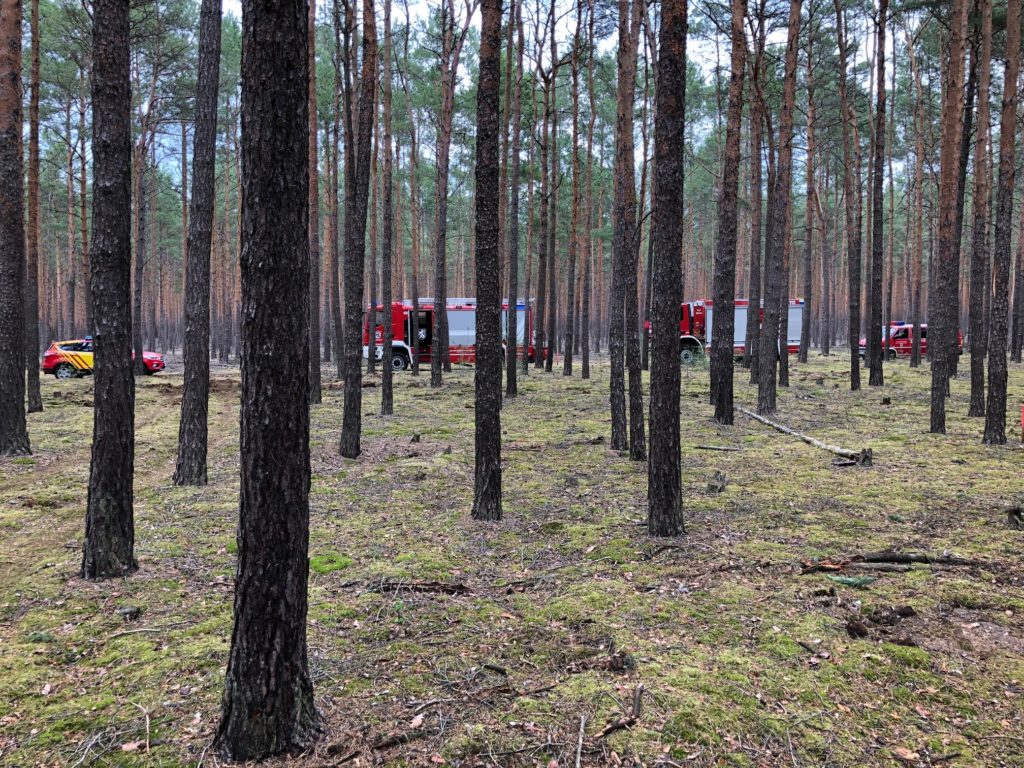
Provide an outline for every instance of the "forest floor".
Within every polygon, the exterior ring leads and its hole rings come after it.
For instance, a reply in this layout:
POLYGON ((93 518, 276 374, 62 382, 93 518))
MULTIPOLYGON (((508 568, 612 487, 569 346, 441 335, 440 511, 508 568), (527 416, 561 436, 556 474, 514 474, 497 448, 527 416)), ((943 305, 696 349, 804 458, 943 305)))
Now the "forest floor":
MULTIPOLYGON (((608 449, 607 366, 600 362, 589 381, 532 371, 503 412, 504 520, 494 525, 472 522, 473 371, 459 368, 435 391, 426 376, 397 375, 395 417, 380 418, 378 376, 364 388, 363 457, 353 461, 338 457, 343 393, 325 366, 324 403, 313 408, 309 634, 310 663, 326 734, 312 754, 267 765, 660 766, 1022 766, 1024 760, 1024 532, 1009 526, 1007 509, 1024 503, 1024 464, 1016 418, 1024 398, 1024 368, 1010 366, 1010 447, 981 445, 982 420, 967 419, 967 370, 953 383, 948 435, 928 435, 929 371, 887 364, 885 388, 848 392, 848 358, 814 356, 808 365, 792 365, 791 388, 780 390, 778 420, 833 444, 874 450, 874 467, 835 466, 833 456, 738 414, 733 428, 712 423, 706 368, 684 369, 683 461, 687 535, 671 541, 650 539, 645 530, 646 467, 608 449), (978 564, 872 567, 849 559, 880 550, 956 555, 978 564), (817 560, 839 570, 806 569, 817 560)), ((139 381, 136 420, 136 550, 141 570, 129 579, 92 583, 78 579, 92 419, 92 381, 43 382, 44 413, 30 416, 33 457, 0 461, 0 765, 209 766, 231 630, 238 487, 238 372, 219 368, 212 388, 210 485, 201 489, 172 487, 182 377, 171 374, 139 381)), ((737 370, 737 404, 752 407, 757 393, 737 370)))

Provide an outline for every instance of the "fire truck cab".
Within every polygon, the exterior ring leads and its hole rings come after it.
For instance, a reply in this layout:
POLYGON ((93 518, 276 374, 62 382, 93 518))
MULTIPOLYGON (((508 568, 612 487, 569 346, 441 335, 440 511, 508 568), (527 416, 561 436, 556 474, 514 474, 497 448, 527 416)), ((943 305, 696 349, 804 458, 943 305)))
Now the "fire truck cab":
MULTIPOLYGON (((411 366, 415 345, 412 340, 418 337, 419 362, 429 364, 434 340, 434 323, 435 303, 432 297, 418 299, 418 309, 414 311, 412 300, 394 301, 390 307, 393 333, 390 358, 392 370, 401 371, 411 366)), ((476 298, 451 298, 446 305, 448 324, 448 350, 451 363, 475 364, 476 354, 476 298)), ((534 348, 526 341, 532 337, 532 311, 528 302, 519 299, 516 304, 516 336, 518 355, 528 354, 530 361, 534 359, 534 348)), ((374 328, 373 348, 376 359, 384 363, 384 305, 378 305, 373 312, 374 328)), ((506 350, 508 342, 508 313, 509 305, 507 301, 502 304, 501 321, 502 345, 506 350)), ((364 315, 363 330, 363 357, 368 358, 370 346, 370 311, 364 315)))

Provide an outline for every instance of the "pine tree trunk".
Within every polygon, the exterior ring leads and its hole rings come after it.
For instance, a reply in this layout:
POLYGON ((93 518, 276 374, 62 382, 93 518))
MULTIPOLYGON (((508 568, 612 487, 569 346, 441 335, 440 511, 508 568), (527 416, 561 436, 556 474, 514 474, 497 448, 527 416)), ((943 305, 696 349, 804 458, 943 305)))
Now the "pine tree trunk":
POLYGON ((579 104, 580 54, 582 42, 581 36, 583 24, 583 3, 579 1, 577 5, 576 26, 571 63, 572 97, 572 207, 569 240, 569 260, 566 284, 567 288, 565 335, 563 357, 563 376, 572 376, 574 345, 576 339, 574 326, 576 305, 577 264, 580 250, 580 235, 581 193, 580 174, 581 166, 579 154, 580 146, 579 104))
POLYGON ((807 59, 807 74, 806 85, 808 106, 807 111, 807 130, 805 232, 803 269, 803 307, 801 332, 798 361, 805 364, 808 360, 812 325, 814 244, 815 220, 815 176, 816 172, 815 139, 814 67, 813 48, 815 30, 811 23, 811 17, 814 11, 813 6, 808 8, 807 59))
POLYGON ((630 345, 628 315, 629 307, 636 308, 636 293, 635 180, 633 164, 633 110, 640 16, 640 0, 619 0, 619 40, 617 60, 618 75, 615 138, 615 152, 611 310, 609 338, 612 362, 611 383, 612 449, 619 450, 629 449, 631 459, 640 460, 640 454, 645 452, 642 437, 642 401, 639 409, 635 409, 633 377, 631 372, 629 437, 627 444, 625 402, 625 368, 629 361, 628 349, 630 345), (634 424, 632 418, 638 415, 641 424, 634 424), (630 288, 634 297, 629 301, 630 288))
POLYGON ((307 3, 299 2, 264 3, 246 0, 243 7, 242 102, 242 282, 243 326, 240 513, 233 630, 215 750, 228 761, 247 761, 308 749, 320 730, 308 667, 306 638, 309 517, 308 291, 309 287, 308 208, 308 110, 307 3), (262 43, 271 37, 278 43, 272 47, 262 43))
POLYGON ((850 356, 850 391, 858 391, 860 387, 860 365, 859 346, 861 315, 861 210, 860 155, 855 116, 848 97, 847 78, 847 40, 843 7, 840 0, 834 0, 837 20, 837 31, 839 55, 839 74, 838 85, 842 125, 843 145, 845 213, 847 248, 848 306, 848 322, 847 331, 850 356))
POLYGON ((867 333, 867 354, 869 369, 869 386, 882 386, 884 382, 882 339, 883 334, 882 323, 884 244, 884 200, 883 191, 886 118, 885 55, 885 34, 889 0, 880 0, 876 24, 877 30, 875 54, 876 64, 876 104, 874 120, 872 164, 873 170, 872 222, 871 295, 867 333))
MULTIPOLYGON (((683 532, 680 444, 680 420, 679 308, 682 300, 680 250, 683 238, 683 218, 677 214, 683 207, 684 182, 687 8, 686 0, 663 0, 656 89, 654 168, 652 225, 653 259, 650 420, 651 456, 648 467, 648 533, 657 536, 674 536, 683 532)), ((735 148, 735 162, 738 167, 738 126, 740 107, 732 102, 738 76, 739 100, 742 89, 742 58, 737 59, 735 34, 741 35, 745 0, 735 0, 732 9, 734 44, 730 90, 729 126, 736 129, 727 136, 727 156, 735 148)), ((723 182, 723 199, 728 193, 723 182)))
POLYGON ((376 90, 378 74, 374 7, 372 0, 363 0, 363 51, 357 123, 355 130, 356 144, 353 148, 355 176, 350 190, 346 190, 345 211, 344 347, 345 367, 344 410, 340 447, 341 456, 355 459, 360 453, 362 388, 361 341, 362 330, 366 227, 376 90))
MULTIPOLYGON (((539 151, 540 198, 538 222, 536 231, 537 279, 538 286, 535 325, 535 367, 539 370, 543 369, 545 354, 553 354, 553 349, 547 349, 545 318, 546 299, 548 234, 550 186, 548 173, 549 127, 550 111, 547 107, 548 92, 545 84, 543 91, 544 104, 543 119, 540 126, 539 151)), ((542 71, 538 65, 537 79, 542 79, 542 71)))
POLYGON ((392 342, 394 333, 391 307, 393 300, 393 271, 392 256, 395 225, 393 211, 393 161, 392 138, 392 70, 391 61, 392 49, 391 0, 384 0, 384 45, 382 53, 383 65, 382 82, 383 118, 382 219, 381 263, 383 318, 383 339, 381 415, 393 415, 393 391, 392 342))
POLYGON ((979 0, 978 9, 982 26, 977 125, 975 137, 975 182, 973 196, 973 228, 971 244, 969 316, 971 378, 971 390, 968 417, 981 417, 985 416, 985 376, 984 363, 987 350, 988 319, 985 313, 986 296, 989 292, 988 235, 988 204, 990 180, 989 157, 989 90, 992 49, 992 0, 979 0))
MULTIPOLYGON (((711 374, 711 387, 717 423, 729 425, 733 423, 735 300, 738 202, 741 131, 744 79, 746 64, 746 41, 743 27, 747 0, 732 0, 732 38, 731 65, 726 132, 719 206, 718 232, 714 260, 713 297, 715 318, 712 329, 711 374)), ((653 448, 653 423, 652 419, 652 452, 653 448)), ((654 172, 658 173, 657 161, 654 172)))
POLYGON ((1020 30, 1021 0, 1008 0, 1006 22, 1007 26, 1006 59, 1000 130, 999 166, 993 250, 993 278, 989 348, 989 387, 985 421, 984 442, 990 444, 1006 444, 1008 306, 1010 274, 1013 204, 1015 173, 1016 117, 1021 36, 1020 30))
POLYGON ((477 97, 475 256, 477 297, 476 317, 475 434, 475 485, 472 515, 475 520, 501 520, 500 410, 501 404, 501 304, 499 258, 499 198, 500 110, 501 0, 482 0, 482 10, 477 97))
POLYGON ((963 128, 964 100, 964 58, 968 0, 954 0, 948 48, 949 60, 943 91, 944 95, 941 128, 940 168, 938 208, 938 244, 936 258, 936 282, 929 285, 930 305, 933 309, 929 318, 928 339, 932 365, 930 432, 943 434, 946 430, 945 405, 949 384, 950 354, 956 331, 956 317, 955 298, 958 267, 957 188, 959 176, 961 133, 963 128))
POLYGON ((759 362, 758 413, 764 416, 776 411, 776 389, 775 374, 779 356, 787 354, 786 340, 779 337, 782 313, 787 303, 788 282, 785 270, 785 252, 791 201, 793 114, 795 102, 797 52, 800 21, 801 0, 791 0, 789 16, 783 87, 783 101, 779 127, 778 156, 775 174, 773 199, 769 209, 771 220, 771 231, 766 255, 765 274, 764 322, 759 343, 759 362))
POLYGON ((308 217, 310 260, 309 272, 310 282, 308 297, 309 370, 309 403, 314 404, 322 403, 320 356, 320 291, 321 257, 319 206, 319 166, 316 67, 315 42, 316 38, 316 0, 309 0, 308 27, 309 114, 308 139, 309 168, 308 191, 309 198, 308 217))
MULTIPOLYGON (((510 197, 505 221, 507 232, 508 299, 506 361, 506 382, 505 395, 512 398, 518 395, 517 377, 519 340, 521 334, 524 340, 524 358, 528 356, 527 349, 529 345, 528 330, 518 328, 518 313, 517 309, 519 258, 519 207, 521 164, 520 158, 521 146, 521 112, 523 61, 525 43, 521 11, 521 0, 513 0, 509 18, 509 34, 511 39, 513 26, 517 35, 516 60, 511 108, 511 167, 508 181, 510 197)), ((527 313, 529 309, 528 297, 526 297, 527 313)))
POLYGON ((184 375, 177 461, 173 482, 177 485, 205 485, 207 480, 208 414, 210 353, 209 345, 210 261, 214 212, 215 164, 221 28, 220 0, 204 0, 200 14, 200 48, 194 137, 191 206, 187 252, 189 256, 186 270, 185 307, 184 375))
MULTIPOLYGON (((22 102, 21 57, 22 23, 21 0, 1 0, 0 5, 0 455, 25 455, 31 453, 26 420, 26 327, 25 274, 24 185, 22 147, 22 102)), ((38 364, 33 360, 32 368, 38 371, 38 364)), ((39 350, 31 350, 33 359, 39 350)), ((33 48, 38 39, 33 34, 33 48)))
POLYGON ((40 168, 39 141, 40 57, 39 0, 31 0, 30 30, 32 45, 30 71, 28 187, 28 217, 26 235, 26 276, 24 292, 25 320, 25 335, 24 342, 27 378, 28 413, 43 411, 40 389, 39 286, 40 187, 39 178, 40 168))
POLYGON ((594 216, 593 193, 593 141, 596 118, 594 76, 594 53, 595 0, 588 0, 588 29, 587 78, 589 118, 587 136, 587 179, 583 219, 584 223, 584 256, 580 330, 581 366, 581 378, 585 380, 590 378, 591 317, 591 304, 593 289, 594 244, 591 232, 594 216))
POLYGON ((134 435, 134 406, 135 384, 132 371, 131 250, 130 216, 132 151, 130 129, 131 94, 129 60, 129 5, 118 0, 94 0, 93 7, 92 77, 93 141, 93 239, 91 257, 91 287, 95 316, 94 353, 94 426, 81 576, 87 579, 122 577, 135 571, 133 503, 134 435))

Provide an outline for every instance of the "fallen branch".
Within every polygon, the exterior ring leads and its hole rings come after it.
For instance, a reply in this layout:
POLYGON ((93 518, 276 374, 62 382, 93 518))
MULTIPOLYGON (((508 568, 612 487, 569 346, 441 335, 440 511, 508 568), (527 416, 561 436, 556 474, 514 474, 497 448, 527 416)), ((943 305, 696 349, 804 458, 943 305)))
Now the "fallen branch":
POLYGON ((703 450, 725 452, 739 452, 743 449, 740 448, 724 446, 706 445, 695 445, 694 448, 699 450, 703 450))
POLYGON ((858 466, 872 466, 872 449, 864 448, 859 451, 843 448, 825 443, 817 439, 741 407, 736 407, 741 413, 785 434, 796 437, 808 444, 830 452, 845 459, 854 460, 858 466))
POLYGON ((462 595, 468 594, 470 590, 465 584, 434 581, 416 581, 410 582, 384 580, 368 587, 369 591, 379 592, 398 591, 404 590, 414 592, 452 594, 462 595))
POLYGON ((581 768, 581 760, 582 748, 585 734, 586 716, 581 716, 575 758, 575 768, 581 768))
POLYGON ((378 751, 388 749, 392 747, 401 745, 422 737, 426 734, 421 730, 415 730, 411 731, 392 734, 377 740, 371 746, 371 750, 378 751))
POLYGON ((955 566, 970 566, 974 567, 988 565, 983 561, 944 555, 930 555, 926 553, 912 553, 889 551, 884 551, 864 554, 851 558, 852 562, 875 563, 910 564, 944 565, 955 566))
POLYGON ((607 725, 595 735, 594 739, 600 739, 620 730, 632 727, 638 721, 640 714, 644 687, 642 683, 637 686, 634 693, 632 709, 628 716, 622 717, 607 725))

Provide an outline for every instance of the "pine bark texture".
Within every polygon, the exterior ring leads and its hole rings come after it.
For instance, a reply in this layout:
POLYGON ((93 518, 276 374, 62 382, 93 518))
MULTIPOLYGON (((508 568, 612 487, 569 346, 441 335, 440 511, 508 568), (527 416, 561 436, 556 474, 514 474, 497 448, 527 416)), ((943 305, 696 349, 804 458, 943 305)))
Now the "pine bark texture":
POLYGON ((310 282, 308 298, 309 370, 309 400, 312 405, 322 402, 321 381, 321 370, 319 356, 321 337, 320 314, 321 250, 319 208, 319 169, 316 58, 315 46, 316 34, 316 0, 309 0, 308 21, 308 52, 309 66, 308 110, 309 122, 308 131, 309 177, 308 181, 309 209, 308 222, 310 258, 310 282))
MULTIPOLYGON (((683 218, 678 214, 683 208, 685 128, 687 0, 664 0, 662 7, 656 91, 652 241, 652 311, 650 420, 651 454, 648 465, 648 533, 657 536, 674 536, 683 532, 680 443, 680 417, 679 308, 682 300, 680 251, 683 238, 683 218)), ((735 0, 733 7, 733 33, 738 17, 741 36, 744 0, 735 0)))
POLYGON ((771 219, 771 230, 765 262, 765 283, 764 316, 758 351, 759 358, 758 414, 767 415, 775 412, 777 392, 775 378, 779 356, 787 354, 786 338, 780 339, 781 317, 786 305, 788 283, 784 255, 787 227, 790 215, 791 196, 793 121, 796 87, 796 72, 801 0, 792 0, 789 13, 782 107, 779 126, 778 155, 775 172, 773 201, 769 208, 771 219))
POLYGON ((40 47, 39 0, 31 0, 30 31, 32 45, 30 71, 28 182, 28 216, 26 236, 26 274, 24 300, 25 312, 25 353, 27 380, 28 413, 43 411, 40 389, 39 287, 40 187, 39 113, 40 93, 40 47))
POLYGON ((214 212, 215 162, 221 31, 220 0, 203 0, 200 15, 199 63, 193 153, 193 165, 187 252, 185 303, 184 375, 177 462, 173 480, 176 485, 206 485, 207 479, 208 416, 210 357, 210 261, 214 212))
POLYGON ((383 139, 382 244, 381 252, 382 266, 382 303, 384 308, 381 415, 393 415, 393 378, 392 357, 393 323, 391 309, 393 298, 393 266, 392 262, 393 238, 395 227, 393 205, 392 94, 392 73, 391 58, 393 47, 391 20, 391 0, 384 0, 384 37, 382 82, 383 120, 383 139))
POLYGON ((861 314, 861 206, 860 159, 855 116, 849 101, 847 82, 847 42, 844 13, 841 0, 834 0, 837 20, 837 30, 839 57, 839 73, 838 86, 842 125, 848 285, 848 321, 847 332, 850 355, 850 386, 852 391, 860 390, 860 368, 859 345, 861 314))
MULTIPOLYGON (((521 110, 524 47, 525 43, 523 25, 521 17, 521 0, 512 0, 513 12, 509 18, 514 20, 517 38, 515 76, 512 92, 511 142, 510 173, 508 181, 510 198, 505 222, 507 231, 508 297, 506 363, 506 384, 505 393, 508 398, 518 396, 517 367, 518 341, 520 333, 518 326, 517 298, 519 287, 518 279, 519 265, 519 208, 521 161, 521 110)), ((529 345, 528 332, 523 329, 524 355, 528 357, 526 349, 529 345)), ((510 36, 513 25, 510 21, 510 36)))
POLYGON ((227 760, 244 761, 304 750, 311 745, 319 729, 308 668, 306 638, 309 514, 308 291, 309 287, 308 206, 308 110, 307 4, 301 0, 247 0, 243 3, 241 280, 242 294, 241 490, 233 632, 215 750, 227 760))
POLYGON ((882 309, 883 297, 882 291, 884 234, 883 230, 884 212, 884 199, 883 192, 886 113, 885 62, 885 35, 888 7, 888 0, 880 0, 876 23, 877 31, 875 54, 876 64, 876 101, 872 150, 873 183, 872 202, 872 249, 870 278, 871 282, 869 316, 866 341, 869 370, 869 386, 880 386, 884 385, 882 309))
POLYGON ((1015 172, 1016 116, 1021 36, 1020 28, 1021 0, 1007 0, 1007 20, 1006 61, 1000 127, 1000 147, 993 255, 993 271, 989 349, 989 384, 985 419, 984 442, 990 444, 1006 444, 1007 356, 1012 227, 1015 172))
POLYGON ((22 147, 21 25, 22 21, 21 0, 1 0, 0 5, 0 455, 21 455, 31 453, 26 417, 25 272, 24 189, 22 147))
POLYGON ((501 366, 499 243, 499 171, 501 23, 502 13, 501 0, 481 0, 482 15, 477 96, 476 181, 476 213, 475 228, 477 303, 476 310, 475 433, 475 485, 472 517, 478 520, 500 520, 502 515, 500 450, 501 366))
POLYGON ((930 423, 930 432, 944 434, 946 430, 945 403, 948 391, 949 359, 956 327, 955 302, 958 263, 957 192, 959 174, 962 119, 964 108, 964 58, 968 0, 954 0, 948 48, 949 58, 944 86, 944 105, 941 122, 940 169, 938 204, 938 240, 936 258, 936 285, 928 292, 931 309, 929 320, 929 350, 932 360, 930 423))
POLYGON ((123 0, 97 0, 93 4, 92 81, 93 137, 93 236, 91 256, 91 290, 95 314, 94 353, 94 426, 81 576, 88 579, 120 577, 135 572, 133 502, 134 433, 134 404, 135 386, 132 367, 131 254, 131 223, 127 212, 131 207, 131 145, 130 124, 131 94, 129 60, 129 7, 123 0))
POLYGON ((968 416, 982 418, 985 414, 985 376, 984 363, 987 350, 988 322, 985 311, 989 289, 988 240, 988 204, 990 179, 989 156, 989 101, 992 36, 992 0, 978 0, 978 14, 981 18, 981 52, 979 64, 978 117, 975 135, 974 154, 975 181, 973 197, 973 228, 971 240, 969 306, 969 320, 971 392, 968 416))
POLYGON ((374 102, 377 85, 377 60, 375 18, 372 0, 364 0, 362 69, 359 84, 358 111, 354 157, 354 176, 351 192, 346 194, 345 207, 344 343, 345 375, 343 423, 339 451, 344 458, 356 458, 360 454, 362 386, 362 369, 361 365, 365 248, 372 136, 375 111, 374 102))
MULTIPOLYGON (((740 149, 746 50, 746 42, 743 25, 746 9, 746 0, 733 0, 731 31, 732 39, 731 64, 725 146, 719 206, 717 246, 715 251, 713 285, 714 321, 712 329, 711 374, 711 386, 716 421, 721 424, 733 424, 735 297, 740 149)), ((657 176, 659 158, 654 164, 657 176)))

